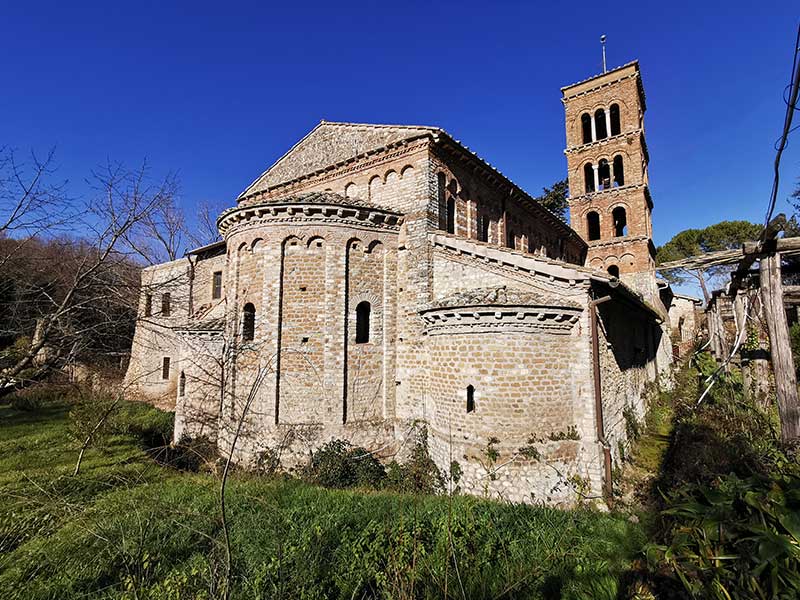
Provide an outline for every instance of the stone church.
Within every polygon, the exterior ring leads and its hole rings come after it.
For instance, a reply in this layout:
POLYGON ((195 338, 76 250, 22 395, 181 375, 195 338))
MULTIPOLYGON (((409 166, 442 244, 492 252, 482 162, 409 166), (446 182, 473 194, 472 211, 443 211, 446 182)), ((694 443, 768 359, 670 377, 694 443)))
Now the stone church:
POLYGON ((267 453, 277 453, 286 468, 305 462, 313 450, 333 439, 345 439, 385 459, 402 458, 425 427, 430 455, 443 472, 457 461, 463 473, 459 485, 466 492, 517 501, 574 502, 578 495, 601 498, 610 488, 612 466, 625 450, 630 419, 642 417, 649 385, 670 372, 669 320, 655 276, 647 152, 643 119, 646 103, 637 61, 561 89, 565 110, 571 227, 476 154, 438 127, 322 122, 251 183, 217 221, 223 241, 191 251, 182 259, 143 270, 140 311, 126 383, 141 397, 171 400, 176 410, 175 438, 209 436, 227 453, 238 430, 234 459, 252 465, 267 453), (493 461, 487 452, 489 443, 500 453, 493 461), (519 450, 534 446, 539 456, 519 450))

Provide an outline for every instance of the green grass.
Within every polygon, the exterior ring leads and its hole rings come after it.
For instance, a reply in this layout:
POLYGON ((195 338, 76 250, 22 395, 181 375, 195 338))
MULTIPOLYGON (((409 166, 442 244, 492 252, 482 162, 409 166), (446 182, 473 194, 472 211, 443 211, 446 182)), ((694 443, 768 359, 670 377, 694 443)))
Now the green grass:
MULTIPOLYGON (((616 598, 618 583, 645 544, 643 530, 622 514, 605 514, 586 510, 566 511, 485 501, 476 498, 409 495, 385 492, 327 490, 291 479, 261 479, 238 474, 230 481, 228 499, 233 563, 232 598, 616 598)), ((78 453, 68 434, 66 407, 50 405, 35 412, 22 412, 0 405, 0 588, 3 598, 48 599, 91 598, 185 599, 222 597, 225 565, 218 501, 219 481, 209 474, 180 473, 152 462, 135 433, 109 436, 104 447, 87 451, 80 476, 70 477, 78 453)))

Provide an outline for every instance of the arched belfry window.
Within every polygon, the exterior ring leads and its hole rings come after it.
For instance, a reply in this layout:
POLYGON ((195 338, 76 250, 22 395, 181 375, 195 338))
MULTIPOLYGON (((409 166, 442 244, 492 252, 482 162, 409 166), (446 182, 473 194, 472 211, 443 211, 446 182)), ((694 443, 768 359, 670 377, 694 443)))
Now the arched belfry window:
POLYGON ((606 113, 604 109, 598 109, 595 113, 594 117, 595 121, 596 138, 600 140, 604 139, 608 137, 608 131, 606 119, 606 113))
POLYGON ((600 218, 598 212, 592 211, 586 214, 588 239, 591 241, 600 239, 600 218))
POLYGON ((616 155, 613 160, 613 170, 614 182, 615 186, 621 186, 625 185, 623 159, 621 155, 616 155))
POLYGON ((356 307, 356 337, 355 341, 357 344, 368 343, 370 340, 370 327, 371 307, 370 303, 366 301, 361 301, 356 307))
POLYGON ((252 303, 248 303, 243 306, 242 323, 242 339, 245 341, 252 341, 255 336, 255 318, 256 314, 254 305, 252 303))
POLYGON ((600 185, 600 190, 608 190, 611 186, 611 175, 609 163, 607 159, 600 159, 598 167, 598 177, 600 185))
POLYGON ((610 114, 610 122, 611 130, 610 135, 615 136, 621 133, 620 113, 619 104, 612 104, 609 110, 610 114))
POLYGON ((590 163, 586 163, 584 166, 585 193, 591 193, 595 191, 594 172, 593 165, 590 163))
POLYGON ((455 233, 456 215, 456 201, 453 196, 449 196, 447 200, 446 211, 446 229, 447 233, 453 234, 455 233))
POLYGON ((615 237, 621 237, 627 235, 627 222, 626 211, 624 207, 618 206, 612 210, 612 217, 615 237))
POLYGON ((466 412, 470 413, 475 411, 475 389, 473 385, 468 385, 466 391, 466 412))
POLYGON ((592 142, 592 129, 591 122, 592 116, 588 113, 584 113, 581 117, 582 140, 584 144, 592 142))

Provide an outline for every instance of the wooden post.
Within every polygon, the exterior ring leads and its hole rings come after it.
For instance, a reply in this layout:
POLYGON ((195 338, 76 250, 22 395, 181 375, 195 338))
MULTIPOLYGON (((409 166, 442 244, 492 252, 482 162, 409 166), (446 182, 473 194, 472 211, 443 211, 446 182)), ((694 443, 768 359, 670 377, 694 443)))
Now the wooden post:
POLYGON ((771 355, 783 442, 790 442, 800 438, 800 405, 798 398, 797 382, 790 343, 789 332, 784 308, 781 281, 780 254, 776 252, 760 259, 760 287, 765 319, 767 323, 771 355))

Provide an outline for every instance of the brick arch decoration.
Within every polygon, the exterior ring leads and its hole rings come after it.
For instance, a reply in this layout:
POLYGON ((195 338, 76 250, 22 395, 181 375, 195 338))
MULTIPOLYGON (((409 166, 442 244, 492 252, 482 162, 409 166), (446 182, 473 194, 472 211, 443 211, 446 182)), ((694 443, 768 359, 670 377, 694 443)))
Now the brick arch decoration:
POLYGON ((344 187, 344 193, 345 197, 352 198, 357 197, 358 193, 358 186, 355 182, 349 181, 344 187))
POLYGON ((325 237, 318 235, 310 235, 306 244, 307 248, 313 251, 320 249, 324 249, 325 245, 325 237))
POLYGON ((255 237, 252 241, 249 246, 249 250, 252 252, 256 250, 258 248, 262 248, 266 244, 265 243, 264 239, 260 237, 255 237))
POLYGON ((415 168, 411 165, 405 165, 400 171, 400 178, 401 180, 407 176, 409 175, 413 175, 414 169, 415 168))
POLYGON ((394 169, 390 169, 383 175, 383 181, 384 185, 391 183, 395 183, 399 180, 399 176, 394 169), (390 180, 391 177, 391 182, 390 180))
POLYGON ((624 265, 632 268, 635 264, 635 256, 631 253, 624 253, 620 258, 620 266, 624 265))

